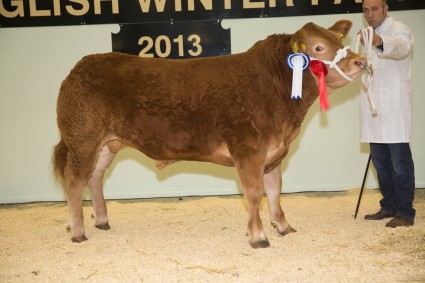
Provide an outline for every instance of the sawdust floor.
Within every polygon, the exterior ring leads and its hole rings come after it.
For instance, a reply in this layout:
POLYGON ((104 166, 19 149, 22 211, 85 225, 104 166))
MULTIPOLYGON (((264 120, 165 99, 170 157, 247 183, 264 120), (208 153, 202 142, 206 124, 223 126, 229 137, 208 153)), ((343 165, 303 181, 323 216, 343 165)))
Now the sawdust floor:
POLYGON ((387 220, 366 221, 363 214, 378 211, 379 191, 365 190, 357 219, 353 219, 359 188, 343 192, 284 194, 281 201, 288 220, 298 232, 280 237, 269 224, 267 199, 263 200, 261 214, 271 248, 255 250, 249 247, 245 233, 247 214, 245 202, 241 196, 155 199, 131 201, 108 201, 111 230, 103 231, 94 228, 89 203, 84 208, 88 241, 78 244, 70 242, 70 234, 66 233, 67 211, 66 203, 37 203, 21 205, 0 205, 0 282, 239 282, 425 282, 425 189, 417 189, 414 206, 417 210, 415 226, 392 229, 384 227, 387 220))

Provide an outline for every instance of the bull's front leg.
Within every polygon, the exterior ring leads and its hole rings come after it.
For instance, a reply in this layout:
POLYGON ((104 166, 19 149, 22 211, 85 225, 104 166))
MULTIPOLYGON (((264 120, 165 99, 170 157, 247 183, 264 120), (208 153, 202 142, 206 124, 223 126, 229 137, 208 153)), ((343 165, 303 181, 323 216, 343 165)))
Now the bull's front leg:
POLYGON ((237 170, 244 189, 244 195, 248 205, 248 221, 247 232, 249 239, 249 243, 252 248, 265 248, 270 246, 264 230, 259 213, 259 209, 262 198, 264 194, 263 173, 264 167, 258 166, 254 166, 248 162, 246 163, 237 165, 237 170))
POLYGON ((276 228, 277 232, 281 234, 281 235, 285 235, 292 232, 297 232, 289 224, 286 219, 283 211, 280 204, 280 197, 282 185, 281 167, 279 165, 270 172, 268 174, 264 174, 264 183, 269 201, 270 209, 270 216, 272 225, 276 228))

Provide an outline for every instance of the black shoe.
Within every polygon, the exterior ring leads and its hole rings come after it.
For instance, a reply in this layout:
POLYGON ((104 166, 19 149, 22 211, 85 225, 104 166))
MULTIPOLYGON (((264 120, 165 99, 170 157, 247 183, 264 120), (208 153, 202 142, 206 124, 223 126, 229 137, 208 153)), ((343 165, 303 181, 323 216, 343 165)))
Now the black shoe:
POLYGON ((364 219, 369 220, 381 220, 385 218, 389 218, 394 217, 394 216, 395 215, 386 213, 381 210, 374 214, 365 215, 364 219))
POLYGON ((409 219, 404 218, 397 216, 396 216, 386 224, 386 227, 396 228, 397 227, 406 227, 414 225, 414 221, 409 219))

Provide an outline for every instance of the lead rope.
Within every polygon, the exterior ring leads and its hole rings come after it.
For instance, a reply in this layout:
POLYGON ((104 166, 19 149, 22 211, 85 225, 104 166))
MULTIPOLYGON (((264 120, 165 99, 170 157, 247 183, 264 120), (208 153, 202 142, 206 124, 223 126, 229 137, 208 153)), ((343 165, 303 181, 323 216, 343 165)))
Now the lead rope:
POLYGON ((360 33, 357 36, 356 51, 359 55, 361 43, 360 39, 363 37, 364 46, 363 47, 363 54, 366 59, 366 64, 365 68, 366 72, 362 76, 362 84, 364 89, 366 89, 373 116, 377 116, 377 110, 369 89, 373 82, 373 67, 371 58, 372 54, 373 28, 369 26, 369 27, 362 29, 360 33))

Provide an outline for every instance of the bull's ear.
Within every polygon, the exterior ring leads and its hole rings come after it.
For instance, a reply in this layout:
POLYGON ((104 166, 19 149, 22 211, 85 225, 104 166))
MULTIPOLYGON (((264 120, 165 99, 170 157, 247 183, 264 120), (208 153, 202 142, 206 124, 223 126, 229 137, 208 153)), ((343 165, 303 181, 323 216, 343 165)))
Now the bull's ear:
POLYGON ((291 38, 290 42, 289 42, 291 49, 293 53, 297 53, 301 52, 304 53, 306 48, 306 46, 303 40, 302 33, 301 31, 297 31, 291 38))
POLYGON ((349 20, 339 20, 341 21, 337 21, 333 26, 328 29, 332 31, 333 31, 341 35, 341 39, 347 35, 352 26, 352 22, 349 20))

